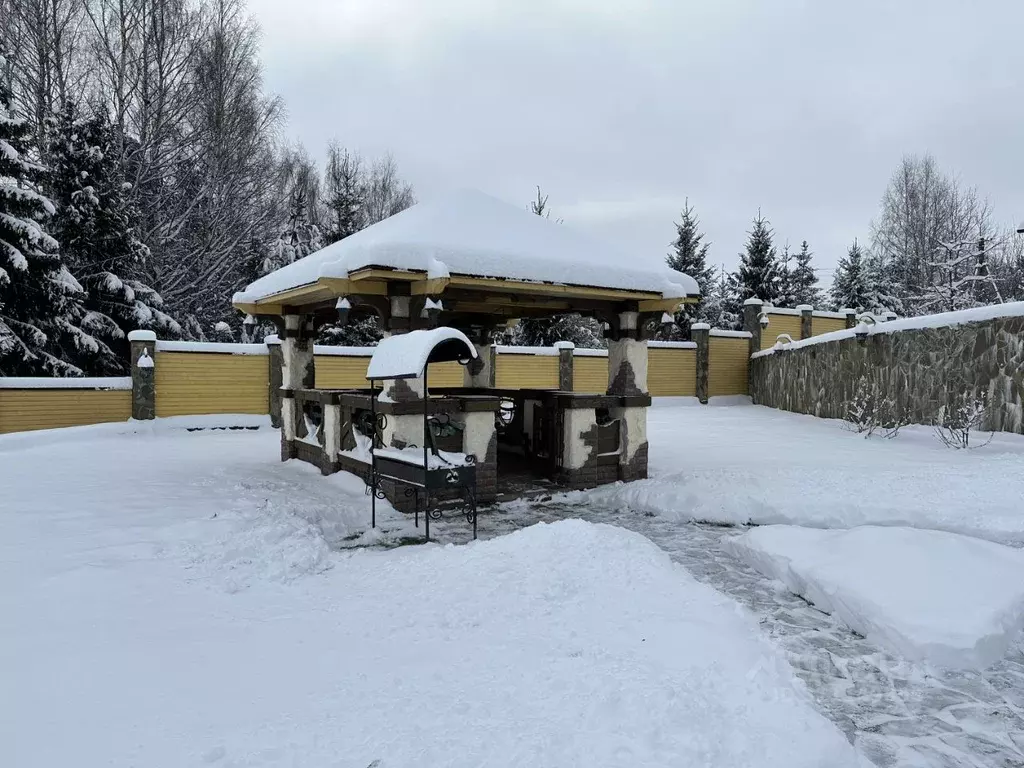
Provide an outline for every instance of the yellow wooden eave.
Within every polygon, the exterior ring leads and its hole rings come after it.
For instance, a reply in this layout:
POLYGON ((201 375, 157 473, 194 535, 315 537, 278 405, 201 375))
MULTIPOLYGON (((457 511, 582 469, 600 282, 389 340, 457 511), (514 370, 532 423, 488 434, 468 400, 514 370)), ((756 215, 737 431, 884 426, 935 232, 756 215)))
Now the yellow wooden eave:
POLYGON ((315 282, 270 295, 254 302, 238 302, 233 305, 241 311, 251 314, 281 315, 285 306, 302 307, 349 295, 387 296, 387 282, 394 281, 409 282, 411 295, 442 295, 447 287, 465 288, 490 293, 519 296, 542 296, 569 300, 575 298, 615 301, 637 301, 641 312, 672 312, 681 304, 698 302, 696 297, 664 297, 658 292, 588 286, 486 278, 458 275, 442 278, 429 278, 426 273, 374 268, 365 268, 351 273, 348 278, 321 277, 315 282))

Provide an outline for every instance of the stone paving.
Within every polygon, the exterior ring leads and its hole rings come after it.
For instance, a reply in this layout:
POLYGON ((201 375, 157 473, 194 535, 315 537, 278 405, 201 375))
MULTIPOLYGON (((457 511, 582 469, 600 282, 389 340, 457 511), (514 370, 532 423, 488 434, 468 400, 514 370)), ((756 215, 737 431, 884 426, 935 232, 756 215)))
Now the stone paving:
MULTIPOLYGON (((592 521, 617 525, 646 535, 697 578, 738 601, 757 616, 764 631, 782 649, 818 706, 872 762, 883 768, 898 766, 1024 768, 1024 649, 1018 647, 1005 660, 983 672, 945 670, 893 657, 718 548, 718 541, 743 529, 695 524, 681 524, 633 512, 575 506, 554 502, 517 502, 481 512, 479 523, 480 538, 492 538, 538 522, 580 517, 592 521)), ((458 517, 437 522, 431 529, 439 542, 463 543, 470 538, 470 527, 458 517)))

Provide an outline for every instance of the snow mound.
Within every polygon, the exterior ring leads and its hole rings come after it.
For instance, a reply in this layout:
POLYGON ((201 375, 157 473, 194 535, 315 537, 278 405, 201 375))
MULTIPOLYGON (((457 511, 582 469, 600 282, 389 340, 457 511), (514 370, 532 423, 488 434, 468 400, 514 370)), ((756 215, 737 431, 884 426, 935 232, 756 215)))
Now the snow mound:
POLYGON ((203 543, 196 549, 195 562, 211 574, 219 574, 227 591, 234 592, 247 588, 257 582, 289 582, 301 577, 321 573, 332 567, 331 554, 321 525, 305 519, 290 509, 284 509, 267 500, 252 514, 242 516, 228 526, 226 535, 213 541, 203 543))
POLYGON ((765 526, 724 541, 722 547, 768 577, 775 578, 825 612, 836 615, 853 630, 907 658, 954 668, 985 668, 1002 658, 1024 629, 1024 551, 954 533, 898 527, 869 526, 833 531, 789 526, 765 526))

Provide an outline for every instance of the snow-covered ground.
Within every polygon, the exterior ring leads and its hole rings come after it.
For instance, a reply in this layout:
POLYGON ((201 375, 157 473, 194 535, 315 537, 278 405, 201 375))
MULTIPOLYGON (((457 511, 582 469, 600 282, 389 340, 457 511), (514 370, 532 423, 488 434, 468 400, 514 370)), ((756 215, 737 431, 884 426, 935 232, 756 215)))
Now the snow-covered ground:
MULTIPOLYGON (((337 549, 366 527, 369 505, 357 480, 326 478, 299 462, 277 462, 278 436, 270 430, 225 432, 120 428, 77 431, 62 442, 49 435, 0 442, 0 580, 0 609, 7 629, 0 635, 0 678, 5 681, 0 730, 0 765, 31 766, 378 766, 855 766, 860 760, 838 729, 819 713, 752 618, 728 598, 695 581, 648 540, 622 529, 576 521, 545 525, 463 547, 433 545, 370 550, 337 549)), ((384 511, 393 538, 406 524, 384 511)))
POLYGON ((606 487, 571 497, 578 502, 622 507, 684 521, 694 520, 730 524, 790 524, 830 528, 864 525, 899 525, 960 532, 1004 543, 1024 544, 1024 436, 999 432, 988 446, 960 452, 943 446, 928 427, 908 427, 895 439, 868 438, 843 430, 840 422, 760 407, 693 407, 667 399, 649 411, 650 479, 628 484, 606 487))
MULTIPOLYGON (((0 610, 11 630, 0 634, 0 674, 7 694, 0 705, 0 765, 336 765, 357 768, 415 765, 846 765, 855 759, 838 730, 809 708, 804 683, 819 710, 880 766, 1024 765, 1024 657, 1018 648, 986 672, 937 668, 890 652, 795 598, 727 552, 727 530, 691 525, 691 519, 843 527, 870 523, 958 531, 1017 546, 1024 542, 1024 438, 1003 434, 978 451, 952 452, 919 427, 892 441, 865 440, 832 422, 754 407, 702 407, 662 402, 649 413, 651 480, 565 496, 548 506, 520 505, 482 515, 481 535, 510 534, 474 545, 352 549, 362 543, 396 543, 412 532, 409 522, 382 504, 382 532, 367 535, 368 501, 358 480, 342 475, 326 478, 301 462, 278 462, 278 435, 248 416, 234 424, 261 430, 183 432, 189 420, 90 427, 0 438, 0 610), (634 533, 571 522, 513 532, 530 523, 578 516, 637 530, 686 567, 684 572, 634 533), (799 674, 796 684, 776 648, 799 674)), ((463 520, 439 523, 437 536, 463 542, 470 531, 463 520)), ((208 416, 205 427, 233 420, 208 416)))
POLYGON ((1024 627, 1024 550, 949 532, 893 527, 864 526, 845 530, 825 530, 788 526, 762 526, 723 541, 721 547, 760 572, 779 581, 823 611, 835 614, 857 633, 906 658, 926 660, 945 667, 987 667, 1003 658, 1024 627))

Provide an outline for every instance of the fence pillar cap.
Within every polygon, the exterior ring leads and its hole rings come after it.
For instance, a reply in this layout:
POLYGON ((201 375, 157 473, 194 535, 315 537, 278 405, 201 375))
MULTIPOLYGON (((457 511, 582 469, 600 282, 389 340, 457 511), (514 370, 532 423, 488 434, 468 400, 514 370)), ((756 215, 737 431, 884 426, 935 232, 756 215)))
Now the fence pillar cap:
POLYGON ((576 348, 576 346, 573 342, 567 341, 557 341, 553 346, 557 349, 567 349, 571 350, 576 348))
POLYGON ((845 314, 857 314, 857 310, 853 308, 849 307, 843 307, 838 311, 845 314))
POLYGON ((155 331, 145 330, 135 330, 128 333, 128 340, 131 342, 153 342, 157 341, 157 337, 155 331))
POLYGON ((743 304, 745 306, 761 306, 764 302, 756 297, 751 297, 744 301, 743 304))
POLYGON ((263 342, 268 345, 280 345, 281 343, 279 336, 277 334, 273 334, 265 337, 263 342))
POLYGON ((709 323, 693 323, 690 327, 692 331, 710 331, 711 327, 709 323))
POLYGON ((803 312, 813 312, 813 306, 809 304, 802 304, 795 307, 796 310, 803 312))

